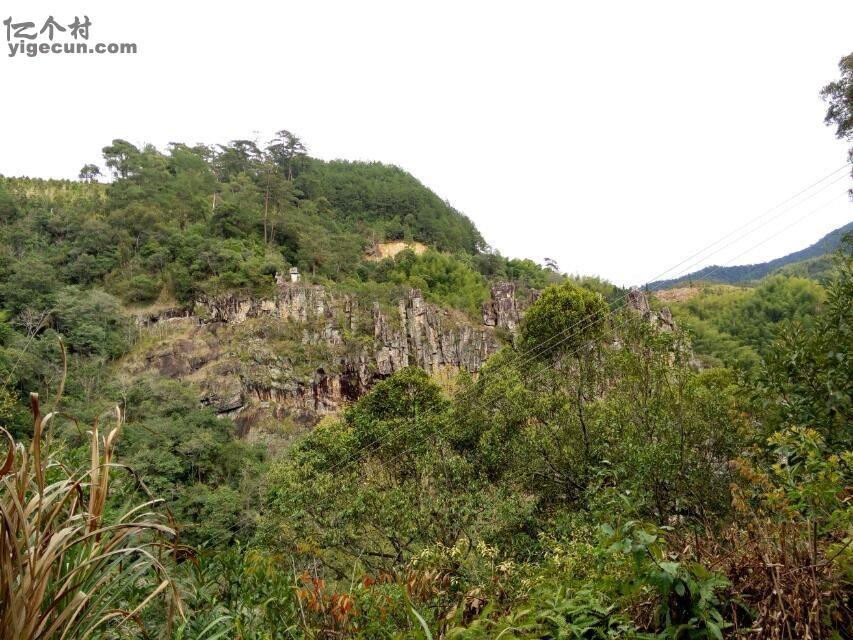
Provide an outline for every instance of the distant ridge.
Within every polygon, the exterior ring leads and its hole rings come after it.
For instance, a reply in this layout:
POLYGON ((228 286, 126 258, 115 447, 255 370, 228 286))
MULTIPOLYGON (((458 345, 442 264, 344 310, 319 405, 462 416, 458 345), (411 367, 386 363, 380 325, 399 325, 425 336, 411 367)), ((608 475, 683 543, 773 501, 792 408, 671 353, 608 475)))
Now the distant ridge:
POLYGON ((648 284, 649 290, 656 290, 665 289, 691 281, 702 281, 729 284, 740 284, 757 280, 784 266, 822 256, 832 252, 839 247, 844 234, 853 231, 853 221, 825 235, 818 241, 808 247, 768 262, 746 265, 723 267, 712 265, 678 278, 665 280, 659 280, 648 284))

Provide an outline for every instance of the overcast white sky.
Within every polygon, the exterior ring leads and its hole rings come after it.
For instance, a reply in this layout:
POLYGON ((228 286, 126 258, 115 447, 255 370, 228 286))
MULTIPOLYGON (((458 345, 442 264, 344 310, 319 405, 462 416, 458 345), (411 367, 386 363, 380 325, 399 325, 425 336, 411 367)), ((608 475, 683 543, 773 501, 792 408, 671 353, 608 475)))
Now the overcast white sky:
MULTIPOLYGON (((14 0, 2 4, 3 17, 42 23, 51 13, 62 23, 87 13, 92 22, 90 42, 137 42, 138 55, 8 57, 6 45, 0 57, 1 174, 74 178, 83 163, 100 160, 100 149, 115 137, 163 146, 170 141, 211 143, 258 136, 263 140, 280 127, 297 132, 317 157, 377 160, 401 166, 473 219, 491 245, 509 256, 556 259, 564 271, 600 275, 623 284, 645 282, 846 162, 846 148, 824 124, 819 88, 837 76, 837 60, 853 50, 853 2, 468 2, 338 1, 147 2, 14 0)), ((775 233, 780 235, 738 258, 736 263, 762 261, 802 247, 853 218, 853 205, 841 195, 846 179, 710 260, 724 263, 775 233), (833 197, 832 203, 784 232, 779 231, 833 197)))

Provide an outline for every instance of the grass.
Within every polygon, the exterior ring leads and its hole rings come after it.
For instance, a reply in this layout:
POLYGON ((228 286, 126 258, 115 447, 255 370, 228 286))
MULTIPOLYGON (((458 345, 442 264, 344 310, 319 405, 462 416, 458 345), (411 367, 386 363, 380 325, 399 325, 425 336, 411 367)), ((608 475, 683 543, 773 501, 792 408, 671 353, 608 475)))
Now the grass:
POLYGON ((184 616, 178 591, 167 569, 170 553, 176 552, 176 535, 167 518, 153 511, 160 501, 150 498, 117 510, 109 500, 115 470, 126 468, 113 461, 114 448, 121 429, 122 414, 116 406, 114 424, 103 437, 96 419, 91 429, 89 464, 75 471, 45 455, 43 437, 49 424, 60 417, 57 412, 41 413, 37 394, 31 394, 33 437, 28 447, 14 440, 10 433, 0 426, 0 438, 9 445, 0 468, 0 640, 16 640, 96 638, 109 631, 112 638, 142 625, 140 612, 158 599, 164 603, 170 628, 175 615, 184 616))

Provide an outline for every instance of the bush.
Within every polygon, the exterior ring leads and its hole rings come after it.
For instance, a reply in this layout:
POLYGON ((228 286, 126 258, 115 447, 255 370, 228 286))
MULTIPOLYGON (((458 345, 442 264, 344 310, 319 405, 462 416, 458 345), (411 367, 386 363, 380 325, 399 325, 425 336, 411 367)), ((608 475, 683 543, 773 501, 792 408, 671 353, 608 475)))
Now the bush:
POLYGON ((30 257, 17 262, 5 282, 0 287, 0 294, 3 306, 15 315, 27 307, 42 311, 50 309, 55 301, 55 294, 59 285, 56 272, 45 260, 37 257, 30 257))
POLYGON ((129 346, 130 325, 117 298, 97 289, 81 290, 75 287, 68 287, 59 292, 53 317, 54 330, 63 335, 70 351, 82 355, 115 358, 123 354, 129 346))
POLYGON ((379 282, 388 282, 422 290, 426 298, 435 303, 463 310, 475 317, 479 317, 482 303, 488 299, 489 291, 486 281, 464 258, 440 253, 431 249, 419 256, 407 248, 392 259, 387 259, 378 264, 369 276, 379 282))
POLYGON ((157 298, 161 289, 161 285, 157 280, 147 275, 141 274, 133 277, 123 286, 119 287, 122 292, 122 296, 127 302, 134 303, 138 303, 151 302, 157 298))

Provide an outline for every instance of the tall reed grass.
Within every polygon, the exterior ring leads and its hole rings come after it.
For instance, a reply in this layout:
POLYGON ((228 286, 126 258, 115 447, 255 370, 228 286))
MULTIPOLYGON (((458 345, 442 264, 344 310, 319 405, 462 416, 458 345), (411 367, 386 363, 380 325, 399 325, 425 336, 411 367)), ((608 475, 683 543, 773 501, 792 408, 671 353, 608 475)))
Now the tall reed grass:
POLYGON ((122 426, 122 412, 116 406, 114 426, 102 435, 96 419, 90 433, 91 460, 82 470, 72 470, 43 451, 46 428, 60 416, 54 411, 42 415, 37 394, 31 394, 33 433, 29 447, 17 442, 7 430, 0 427, 0 438, 9 446, 0 466, 0 640, 52 640, 112 637, 145 631, 141 612, 156 601, 160 601, 166 613, 166 627, 170 629, 173 618, 184 615, 178 590, 167 569, 170 553, 176 552, 176 534, 167 517, 156 512, 157 501, 148 494, 138 503, 119 507, 109 499, 115 472, 127 468, 114 462, 114 448, 122 426))

